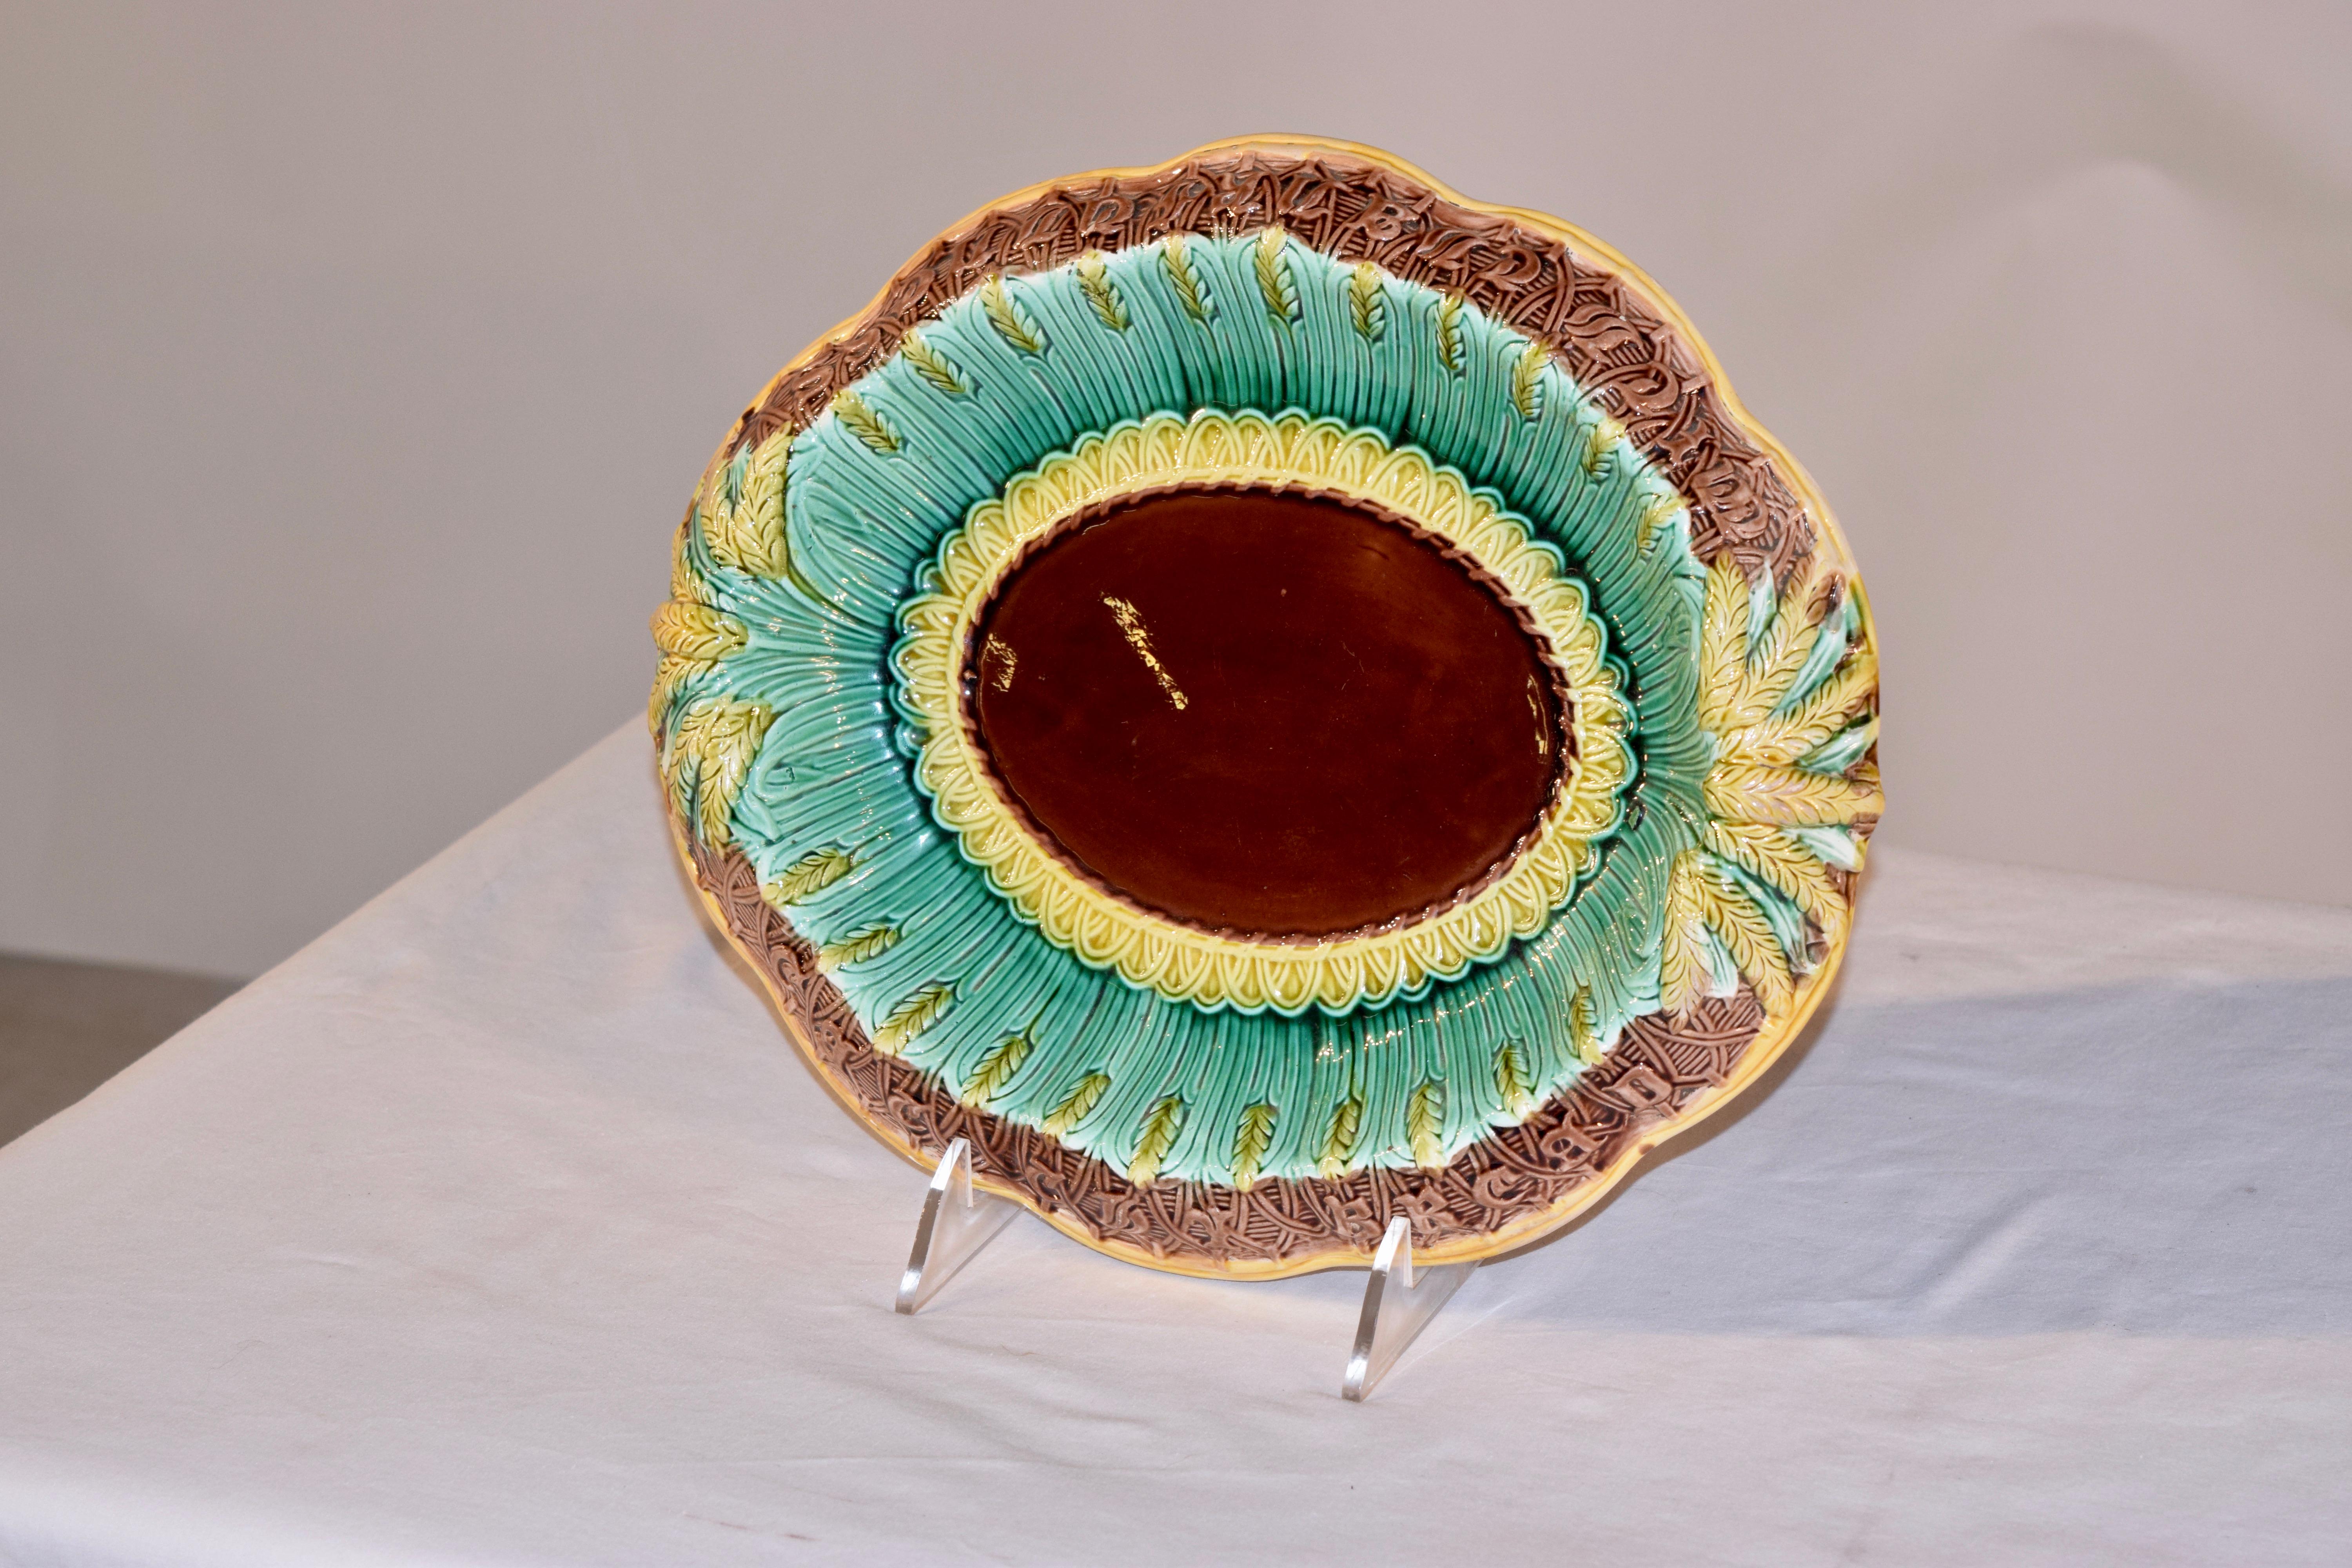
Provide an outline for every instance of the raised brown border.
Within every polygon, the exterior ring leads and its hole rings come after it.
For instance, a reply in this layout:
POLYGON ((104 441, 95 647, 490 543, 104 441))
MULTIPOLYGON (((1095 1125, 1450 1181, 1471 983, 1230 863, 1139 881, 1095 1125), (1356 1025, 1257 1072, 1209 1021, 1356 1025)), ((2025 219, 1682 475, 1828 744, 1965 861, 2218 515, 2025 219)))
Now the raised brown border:
POLYGON ((1615 417, 1691 505, 1693 549, 1706 562, 1727 547, 1751 573, 1769 563, 1780 577, 1812 542, 1802 480, 1779 470, 1787 460, 1728 395, 1718 366, 1652 282, 1596 240, 1554 220, 1469 203, 1402 162, 1354 144, 1285 136, 1219 142, 1153 170, 1101 172, 1050 182, 984 208, 923 247, 862 312, 782 371, 740 416, 719 457, 784 426, 813 424, 835 395, 896 354, 904 335, 992 276, 1051 270, 1091 248, 1121 249, 1176 234, 1251 231, 1278 222, 1306 246, 1348 261, 1369 260, 1399 277, 1459 294, 1489 314, 1550 345, 1572 377, 1615 417))
POLYGON ((1614 1173, 1738 1075, 1763 1020, 1750 991, 1714 1000, 1670 1021, 1655 1015, 1634 1021, 1609 1056, 1524 1121, 1482 1139, 1442 1169, 1364 1169, 1339 1180, 1264 1180, 1244 1190, 1166 1178, 1140 1184, 1039 1131, 968 1105, 906 1062, 877 1052, 844 997, 817 967, 814 951, 761 896, 757 873, 743 855, 680 837, 678 846, 712 915, 773 997, 797 1042, 843 1103, 910 1159, 931 1164, 958 1136, 971 1140, 976 1182, 1015 1199, 1087 1245, 1131 1261, 1181 1272, 1266 1278, 1369 1261, 1393 1215, 1411 1219, 1417 1257, 1431 1262, 1503 1250, 1550 1227, 1538 1221, 1614 1173))

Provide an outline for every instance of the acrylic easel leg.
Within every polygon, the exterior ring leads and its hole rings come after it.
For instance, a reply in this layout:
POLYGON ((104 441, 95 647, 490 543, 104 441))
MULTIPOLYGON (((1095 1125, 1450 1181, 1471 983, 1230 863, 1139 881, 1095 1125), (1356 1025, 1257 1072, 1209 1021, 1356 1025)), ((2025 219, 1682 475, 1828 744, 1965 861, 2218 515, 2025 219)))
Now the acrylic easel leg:
POLYGON ((1391 1222, 1370 1272, 1351 1354, 1343 1379, 1341 1393, 1347 1400, 1361 1402, 1477 1266, 1476 1261, 1413 1268, 1410 1222, 1401 1215, 1391 1222))
POLYGON ((930 1300, 960 1268, 1006 1225, 1017 1210, 1015 1204, 973 1189, 970 1148, 968 1141, 960 1137, 950 1145, 932 1175, 911 1251, 897 1291, 896 1311, 910 1315, 930 1300))

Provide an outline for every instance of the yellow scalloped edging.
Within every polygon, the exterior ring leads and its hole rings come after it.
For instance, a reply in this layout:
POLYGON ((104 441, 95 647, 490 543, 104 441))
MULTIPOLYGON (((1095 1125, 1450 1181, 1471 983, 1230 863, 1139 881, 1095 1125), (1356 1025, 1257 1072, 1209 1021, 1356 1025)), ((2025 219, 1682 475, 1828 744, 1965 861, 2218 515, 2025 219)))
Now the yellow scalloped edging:
POLYGON ((1188 419, 1169 413, 1080 441, 977 508, 941 552, 935 590, 908 602, 898 666, 908 701, 923 715, 928 734, 916 770, 938 813, 996 889, 1057 945, 1137 984, 1201 1006, 1288 1012, 1378 1003, 1499 954, 1510 941, 1536 935, 1593 860, 1593 840, 1613 825, 1631 758, 1623 738, 1627 710, 1582 586, 1563 576, 1517 521, 1418 452, 1328 419, 1202 411, 1188 419), (1459 902, 1412 925, 1318 942, 1254 941, 1205 931, 1129 904, 1089 883, 1034 835, 992 784, 963 705, 958 658, 994 588, 1025 546, 1084 510, 1172 487, 1244 487, 1322 492, 1388 510, 1464 552, 1504 587, 1540 630, 1569 695, 1576 754, 1532 841, 1496 880, 1459 902))

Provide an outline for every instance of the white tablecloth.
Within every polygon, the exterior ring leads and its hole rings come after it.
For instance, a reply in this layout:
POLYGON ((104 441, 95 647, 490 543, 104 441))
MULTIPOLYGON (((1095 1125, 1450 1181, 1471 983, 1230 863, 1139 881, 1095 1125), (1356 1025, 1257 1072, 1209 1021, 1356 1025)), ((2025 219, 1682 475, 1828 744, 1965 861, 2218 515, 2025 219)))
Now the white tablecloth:
POLYGON ((1886 851, 1874 868, 1841 999, 1775 1089, 1642 1176, 1580 1229, 1478 1272, 1369 1405, 1336 1395, 1363 1276, 1232 1286, 1163 1277, 1100 1258, 1023 1218, 912 1321, 889 1310, 923 1181, 836 1109, 701 926, 666 845, 642 730, 633 724, 75 1109, 0 1151, 0 1561, 39 1564, 1466 1562, 1653 1563, 2345 1563, 2352 1538, 2352 911, 2243 901, 1886 851))

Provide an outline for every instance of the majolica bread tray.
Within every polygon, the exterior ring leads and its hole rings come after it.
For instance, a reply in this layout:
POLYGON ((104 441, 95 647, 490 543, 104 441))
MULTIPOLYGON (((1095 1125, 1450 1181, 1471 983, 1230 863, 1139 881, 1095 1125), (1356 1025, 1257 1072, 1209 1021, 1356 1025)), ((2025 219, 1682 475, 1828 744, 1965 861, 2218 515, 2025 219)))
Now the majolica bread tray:
POLYGON ((980 1182, 1106 1254, 1178 1272, 1264 1279, 1367 1261, 1392 1216, 1408 1216, 1422 1260, 1481 1258, 1528 1243, 1591 1205, 1651 1147, 1737 1096, 1786 1047, 1832 983, 1879 795, 1873 626, 1849 552, 1806 474, 1739 406, 1697 332, 1655 285, 1607 246, 1555 218, 1475 203, 1375 150, 1307 137, 1219 142, 1162 166, 1052 180, 976 212, 923 248, 860 314, 793 361, 739 417, 700 481, 677 537, 650 715, 674 837, 718 926, 770 989, 793 1037, 843 1104, 895 1150, 926 1162, 966 1136, 980 1182))

